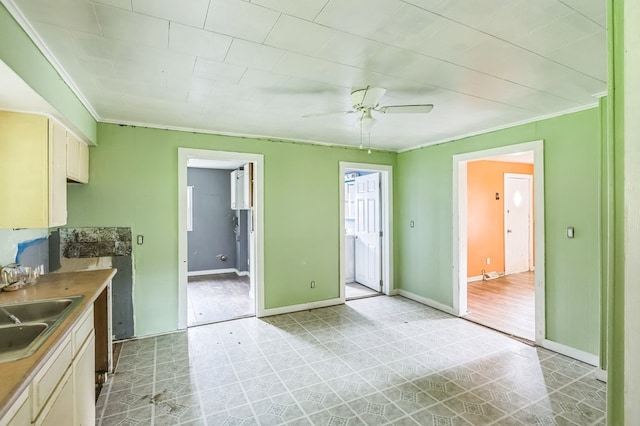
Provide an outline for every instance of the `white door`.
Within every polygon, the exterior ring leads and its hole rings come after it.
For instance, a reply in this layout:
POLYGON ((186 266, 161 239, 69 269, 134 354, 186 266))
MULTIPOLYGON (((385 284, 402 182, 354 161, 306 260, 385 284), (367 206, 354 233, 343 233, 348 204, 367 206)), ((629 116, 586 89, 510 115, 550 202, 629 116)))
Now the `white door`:
POLYGON ((355 250, 355 277, 357 282, 376 291, 381 291, 380 279, 381 275, 381 237, 380 232, 381 228, 380 201, 380 173, 373 173, 355 178, 356 223, 355 250))
POLYGON ((530 267, 531 245, 532 241, 531 210, 532 205, 531 198, 532 175, 509 174, 505 173, 504 180, 504 193, 505 197, 504 210, 504 220, 505 274, 511 274, 529 271, 530 267))

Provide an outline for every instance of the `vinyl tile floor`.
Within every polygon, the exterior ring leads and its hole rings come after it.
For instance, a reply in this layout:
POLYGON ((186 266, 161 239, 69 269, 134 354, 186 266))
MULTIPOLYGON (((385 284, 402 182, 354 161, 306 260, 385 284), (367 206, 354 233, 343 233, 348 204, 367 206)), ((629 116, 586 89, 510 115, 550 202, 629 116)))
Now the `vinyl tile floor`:
POLYGON ((116 371, 100 395, 96 408, 98 425, 386 425, 605 425, 605 385, 595 379, 593 367, 544 349, 531 347, 492 330, 446 314, 399 296, 381 296, 351 301, 343 305, 264 318, 249 318, 191 328, 187 331, 124 343, 116 371))

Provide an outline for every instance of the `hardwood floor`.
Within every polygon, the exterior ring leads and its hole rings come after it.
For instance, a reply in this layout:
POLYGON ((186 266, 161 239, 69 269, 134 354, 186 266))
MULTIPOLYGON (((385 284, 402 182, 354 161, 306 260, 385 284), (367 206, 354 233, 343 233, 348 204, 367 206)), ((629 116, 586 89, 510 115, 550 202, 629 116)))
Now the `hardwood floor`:
POLYGON ((468 283, 468 313, 464 318, 469 320, 526 340, 535 341, 535 291, 534 272, 527 272, 514 274, 487 281, 480 281, 468 283))

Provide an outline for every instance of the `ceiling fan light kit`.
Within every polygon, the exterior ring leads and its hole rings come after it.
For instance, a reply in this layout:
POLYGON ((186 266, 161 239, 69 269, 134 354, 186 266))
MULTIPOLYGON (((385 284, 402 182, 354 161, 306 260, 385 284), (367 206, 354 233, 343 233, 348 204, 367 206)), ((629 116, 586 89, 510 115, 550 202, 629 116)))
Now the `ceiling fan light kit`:
POLYGON ((351 92, 352 110, 335 112, 317 113, 304 115, 303 117, 309 117, 339 114, 348 114, 359 113, 360 117, 358 121, 358 125, 360 133, 360 148, 363 148, 362 137, 362 133, 365 132, 369 133, 369 148, 368 153, 371 153, 370 142, 370 134, 371 130, 377 121, 376 117, 371 113, 375 112, 381 114, 405 114, 428 113, 434 108, 433 104, 393 105, 380 105, 380 101, 388 89, 378 87, 368 86, 363 89, 358 89, 351 92))

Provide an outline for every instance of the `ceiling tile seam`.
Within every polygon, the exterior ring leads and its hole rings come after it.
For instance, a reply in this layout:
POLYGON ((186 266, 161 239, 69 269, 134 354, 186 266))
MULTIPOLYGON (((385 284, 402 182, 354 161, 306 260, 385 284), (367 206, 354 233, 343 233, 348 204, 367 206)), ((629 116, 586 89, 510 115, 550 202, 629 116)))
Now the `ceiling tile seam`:
MULTIPOLYGON (((278 16, 265 36, 259 44, 265 45, 264 44, 265 42, 269 36, 270 36, 283 14, 282 12, 279 12, 278 16)), ((266 9, 270 10, 271 9, 265 8, 266 9)))
POLYGON ((599 106, 597 102, 565 110, 550 114, 546 114, 528 119, 510 123, 474 132, 462 134, 457 136, 423 144, 413 147, 400 149, 394 152, 399 154, 423 148, 434 145, 448 143, 475 136, 477 136, 502 130, 533 123, 538 123, 544 120, 550 119, 595 108, 599 106))
POLYGON ((58 61, 39 35, 35 29, 26 18, 22 11, 16 5, 13 0, 3 0, 3 3, 12 16, 25 32, 69 88, 93 118, 94 120, 98 121, 102 118, 92 106, 77 85, 73 81, 70 76, 58 61))
POLYGON ((315 21, 326 8, 330 1, 331 0, 326 0, 324 5, 322 6, 318 12, 313 18, 312 22, 316 23, 315 22, 315 21))
POLYGON ((231 64, 228 61, 227 63, 227 58, 236 39, 235 37, 231 37, 231 40, 227 48, 223 58, 222 57, 222 62, 231 64))
POLYGON ((563 4, 576 13, 582 16, 586 19, 590 21, 595 24, 601 28, 606 30, 606 27, 602 25, 587 15, 576 9, 574 7, 562 0, 556 0, 559 2, 563 4))
POLYGON ((479 32, 485 35, 513 46, 519 48, 536 56, 540 58, 556 64, 560 66, 568 69, 587 77, 606 83, 583 72, 567 65, 561 63, 553 59, 540 54, 525 47, 509 41, 495 35, 489 33, 481 29, 473 27, 464 23, 440 14, 436 12, 406 2, 406 0, 399 0, 412 6, 417 7, 426 11, 427 12, 447 20, 454 23, 461 25, 465 27, 479 32))
MULTIPOLYGON (((580 103, 573 99, 567 98, 540 88, 532 87, 522 83, 476 69, 448 60, 424 54, 424 53, 397 46, 367 37, 345 31, 319 23, 313 22, 284 13, 282 14, 314 24, 330 30, 356 37, 372 42, 427 58, 446 64, 452 65, 469 71, 517 85, 533 91, 540 92, 550 96, 574 103, 580 103)), ((274 44, 263 42, 263 45, 279 49, 285 52, 291 52, 314 59, 318 59, 339 65, 347 66, 358 69, 364 69, 352 65, 320 57, 288 50, 282 48, 274 44)), ((396 78, 403 78, 405 77, 397 76, 391 74, 374 71, 380 74, 396 78)), ((597 78, 588 75, 586 76, 595 80, 603 82, 597 78)), ((444 89, 443 87, 430 84, 430 85, 444 89)), ((457 92, 455 89, 445 89, 457 92)), ((457 93, 465 94, 462 91, 457 93)), ((475 28, 467 27, 473 30, 475 28)), ((499 39, 488 34, 491 37, 499 39)))
POLYGON ((209 0, 207 6, 207 8, 205 14, 205 19, 204 19, 202 27, 199 29, 206 30, 206 21, 209 15, 209 13, 211 6, 211 0, 209 0))

